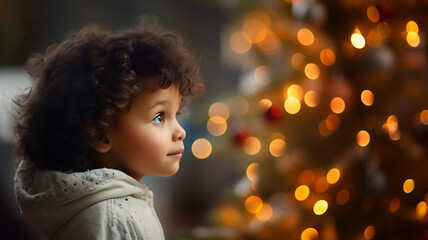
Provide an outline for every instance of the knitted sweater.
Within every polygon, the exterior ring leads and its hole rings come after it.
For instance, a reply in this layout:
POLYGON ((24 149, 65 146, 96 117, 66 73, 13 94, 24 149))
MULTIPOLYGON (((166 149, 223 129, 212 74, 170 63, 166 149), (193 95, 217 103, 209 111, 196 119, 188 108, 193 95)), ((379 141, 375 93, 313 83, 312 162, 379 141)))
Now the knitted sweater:
POLYGON ((121 171, 107 168, 94 169, 83 172, 66 173, 57 171, 41 171, 36 169, 34 165, 24 160, 20 162, 16 171, 14 181, 16 198, 22 214, 42 231, 47 239, 127 239, 164 240, 164 235, 162 227, 153 206, 153 192, 133 178, 121 171))

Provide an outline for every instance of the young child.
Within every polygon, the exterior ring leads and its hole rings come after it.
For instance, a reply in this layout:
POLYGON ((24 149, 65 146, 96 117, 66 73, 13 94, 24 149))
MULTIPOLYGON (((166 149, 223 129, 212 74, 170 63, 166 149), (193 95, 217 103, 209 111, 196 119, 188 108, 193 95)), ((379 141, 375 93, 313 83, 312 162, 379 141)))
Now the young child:
POLYGON ((31 89, 16 98, 15 127, 17 138, 17 153, 20 158, 15 176, 15 194, 22 214, 40 229, 48 239, 164 239, 163 229, 153 207, 153 193, 139 181, 145 176, 171 176, 177 172, 184 147, 183 143, 186 133, 177 120, 177 116, 189 97, 201 96, 204 88, 200 79, 198 63, 181 39, 173 33, 162 29, 155 24, 145 24, 143 20, 137 27, 114 32, 97 25, 87 26, 77 32, 70 33, 64 42, 49 47, 44 54, 35 54, 27 60, 26 69, 35 82, 31 89))

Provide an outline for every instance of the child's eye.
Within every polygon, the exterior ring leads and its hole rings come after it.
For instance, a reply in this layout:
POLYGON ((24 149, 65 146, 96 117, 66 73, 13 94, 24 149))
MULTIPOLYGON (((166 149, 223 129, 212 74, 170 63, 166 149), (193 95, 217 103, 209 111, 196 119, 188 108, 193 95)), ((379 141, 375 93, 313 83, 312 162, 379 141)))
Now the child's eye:
POLYGON ((164 122, 163 114, 161 113, 157 114, 156 116, 152 121, 156 124, 163 124, 164 122))

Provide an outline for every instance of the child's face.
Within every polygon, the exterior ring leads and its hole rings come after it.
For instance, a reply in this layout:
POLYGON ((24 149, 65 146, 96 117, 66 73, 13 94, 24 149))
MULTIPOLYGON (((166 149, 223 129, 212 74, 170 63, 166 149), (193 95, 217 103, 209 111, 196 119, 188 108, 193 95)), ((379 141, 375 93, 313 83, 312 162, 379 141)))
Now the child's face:
POLYGON ((176 115, 180 108, 181 97, 177 85, 172 85, 166 89, 158 89, 144 92, 134 99, 131 108, 129 112, 119 117, 118 125, 109 132, 111 147, 106 160, 110 163, 106 166, 116 168, 125 172, 139 181, 144 176, 171 176, 177 172, 184 147, 183 143, 186 133, 176 119, 176 115))

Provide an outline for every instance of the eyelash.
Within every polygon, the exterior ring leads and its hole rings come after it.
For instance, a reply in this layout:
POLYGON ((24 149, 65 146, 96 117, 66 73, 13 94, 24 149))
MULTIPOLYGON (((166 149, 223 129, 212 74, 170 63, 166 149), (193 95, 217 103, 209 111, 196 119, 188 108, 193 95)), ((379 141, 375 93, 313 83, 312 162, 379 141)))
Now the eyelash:
MULTIPOLYGON (((160 123, 156 123, 159 124, 163 124, 165 122, 164 115, 165 117, 165 113, 163 112, 159 112, 152 121, 154 122, 158 117, 161 117, 162 118, 162 122, 160 123)), ((176 117, 179 117, 181 115, 181 111, 179 111, 176 113, 176 117)))

